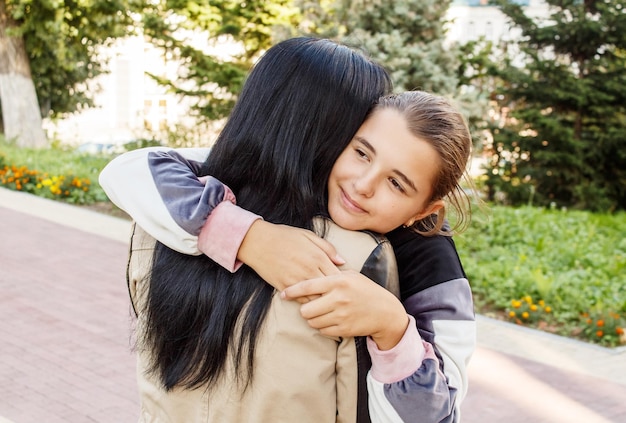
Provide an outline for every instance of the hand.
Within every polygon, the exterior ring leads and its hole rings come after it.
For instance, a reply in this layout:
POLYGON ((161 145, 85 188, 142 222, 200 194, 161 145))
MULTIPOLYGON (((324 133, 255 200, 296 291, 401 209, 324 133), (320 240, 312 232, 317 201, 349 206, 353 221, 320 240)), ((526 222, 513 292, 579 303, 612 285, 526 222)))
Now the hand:
MULTIPOLYGON (((276 289, 280 291, 300 281, 339 273, 337 266, 346 262, 338 256, 333 245, 319 237, 312 232, 304 229, 274 224, 257 219, 252 225, 248 231, 239 250, 237 258, 252 268, 265 280, 276 289)), ((306 298, 301 298, 301 302, 306 302, 306 298)))
POLYGON ((288 300, 296 300, 301 297, 320 296, 301 306, 301 314, 308 322, 311 327, 319 329, 322 334, 329 336, 341 337, 354 336, 370 336, 381 350, 392 349, 403 337, 409 322, 407 314, 402 304, 393 294, 360 273, 350 270, 333 275, 300 282, 284 290, 281 294, 282 298, 288 300))

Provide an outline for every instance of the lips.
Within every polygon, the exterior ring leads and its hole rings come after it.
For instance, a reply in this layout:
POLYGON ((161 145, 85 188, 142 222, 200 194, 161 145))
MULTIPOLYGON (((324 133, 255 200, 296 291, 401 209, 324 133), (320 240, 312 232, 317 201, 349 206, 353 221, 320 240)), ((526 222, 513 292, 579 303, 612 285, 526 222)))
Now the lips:
POLYGON ((366 211, 356 202, 342 189, 341 190, 341 199, 343 204, 346 209, 352 212, 357 213, 366 213, 366 211))

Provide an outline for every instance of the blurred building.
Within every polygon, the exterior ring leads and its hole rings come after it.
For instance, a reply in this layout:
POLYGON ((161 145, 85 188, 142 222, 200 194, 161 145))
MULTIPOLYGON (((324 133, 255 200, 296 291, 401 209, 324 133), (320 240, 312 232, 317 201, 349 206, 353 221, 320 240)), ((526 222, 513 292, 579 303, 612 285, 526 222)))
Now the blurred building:
MULTIPOLYGON (((448 12, 448 19, 451 20, 448 35, 449 39, 459 42, 463 42, 477 39, 483 36, 487 41, 509 40, 513 39, 519 35, 517 32, 511 29, 506 17, 500 12, 499 8, 492 6, 488 6, 488 0, 453 0, 452 4, 448 12)), ((524 7, 528 16, 534 17, 547 16, 547 4, 542 0, 512 0, 516 3, 524 7)))

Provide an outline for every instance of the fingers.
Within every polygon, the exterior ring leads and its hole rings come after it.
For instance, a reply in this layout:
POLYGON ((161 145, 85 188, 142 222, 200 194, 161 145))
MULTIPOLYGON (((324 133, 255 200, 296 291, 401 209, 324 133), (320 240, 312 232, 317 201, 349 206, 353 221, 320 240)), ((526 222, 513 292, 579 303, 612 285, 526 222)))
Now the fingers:
POLYGON ((327 292, 327 286, 324 282, 326 278, 320 277, 299 282, 287 288, 281 292, 281 298, 287 300, 296 300, 303 297, 314 299, 318 298, 327 292))
POLYGON ((346 263, 344 259, 338 254, 334 246, 330 243, 311 232, 306 232, 307 238, 318 248, 325 254, 330 261, 320 258, 320 264, 319 268, 323 275, 339 274, 339 270, 337 267, 346 263))
POLYGON ((276 289, 281 290, 300 281, 335 274, 339 272, 333 260, 340 262, 335 249, 331 244, 316 236, 313 232, 299 228, 273 224, 258 219, 249 229, 239 249, 237 257, 253 269, 265 280, 276 289))

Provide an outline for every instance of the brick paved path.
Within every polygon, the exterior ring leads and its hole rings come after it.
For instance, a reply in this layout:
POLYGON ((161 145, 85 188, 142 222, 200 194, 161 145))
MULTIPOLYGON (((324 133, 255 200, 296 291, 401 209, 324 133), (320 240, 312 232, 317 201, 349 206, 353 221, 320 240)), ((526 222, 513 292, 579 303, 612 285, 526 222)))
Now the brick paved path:
MULTIPOLYGON (((18 196, 0 189, 0 423, 133 423, 138 419, 138 401, 135 385, 135 366, 129 338, 132 321, 125 283, 126 245, 125 222, 110 229, 104 219, 93 219, 94 214, 82 214, 49 202, 18 196), (9 203, 24 198, 28 204, 22 211, 4 207, 9 203), (48 207, 56 209, 55 222, 48 207), (118 234, 104 237, 97 233, 118 234)), ((626 353, 612 353, 540 336, 533 340, 532 331, 521 332, 505 325, 485 325, 479 321, 479 347, 470 365, 470 390, 463 407, 463 423, 626 423, 626 353)))
POLYGON ((0 207, 0 416, 17 423, 134 422, 138 416, 134 358, 129 348, 130 316, 124 277, 127 248, 124 244, 0 207))

